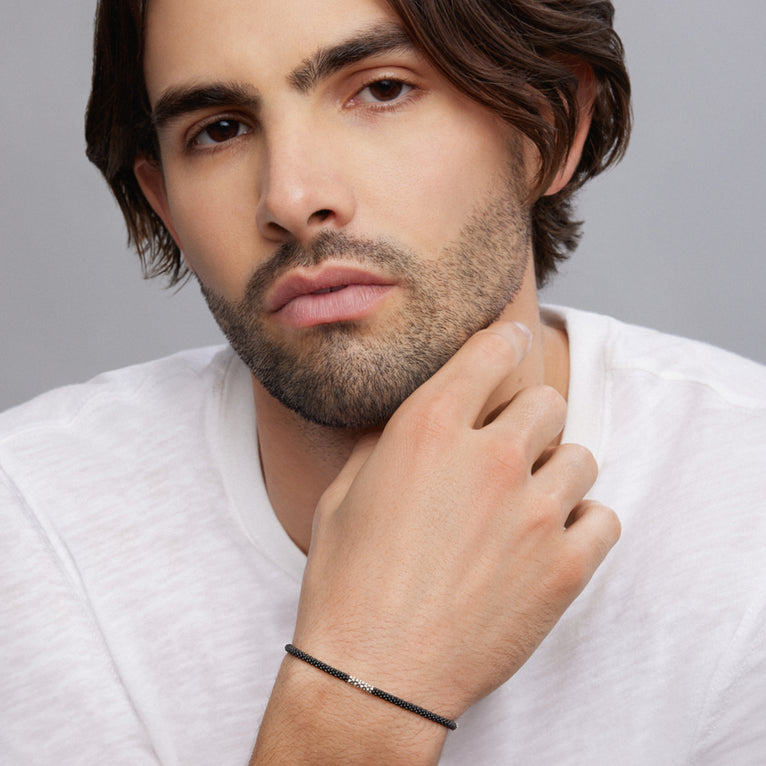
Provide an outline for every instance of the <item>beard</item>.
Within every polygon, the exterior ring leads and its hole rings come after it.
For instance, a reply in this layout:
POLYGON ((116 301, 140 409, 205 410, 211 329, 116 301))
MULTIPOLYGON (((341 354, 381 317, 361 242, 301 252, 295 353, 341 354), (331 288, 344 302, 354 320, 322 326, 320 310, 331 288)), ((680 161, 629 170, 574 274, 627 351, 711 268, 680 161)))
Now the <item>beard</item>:
POLYGON ((282 245, 252 276, 241 301, 229 302, 201 284, 201 288, 211 312, 237 354, 260 383, 279 402, 309 422, 333 428, 360 429, 382 427, 405 399, 440 368, 472 334, 494 322, 520 289, 528 263, 531 234, 529 216, 518 191, 508 187, 505 195, 473 213, 456 239, 445 247, 440 257, 428 259, 387 240, 359 239, 340 232, 324 231, 306 247, 291 241, 282 245), (385 322, 336 322, 300 329, 300 339, 282 337, 266 324, 265 295, 276 279, 290 268, 314 266, 329 259, 382 268, 403 290, 407 307, 385 322))

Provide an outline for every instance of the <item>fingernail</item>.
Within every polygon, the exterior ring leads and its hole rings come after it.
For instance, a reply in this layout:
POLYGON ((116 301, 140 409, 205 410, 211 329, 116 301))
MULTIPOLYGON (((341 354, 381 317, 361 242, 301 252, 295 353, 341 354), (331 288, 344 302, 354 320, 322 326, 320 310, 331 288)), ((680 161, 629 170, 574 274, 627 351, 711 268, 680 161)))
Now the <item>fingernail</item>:
POLYGON ((522 334, 524 339, 521 342, 523 346, 522 357, 527 355, 532 346, 533 336, 531 330, 523 323, 516 321, 502 321, 496 323, 491 329, 501 335, 515 346, 518 346, 520 341, 519 336, 519 330, 522 334))
POLYGON ((533 335, 529 327, 523 323, 517 321, 513 321, 512 324, 519 328, 526 338, 526 345, 524 353, 525 355, 531 350, 533 339, 533 335))

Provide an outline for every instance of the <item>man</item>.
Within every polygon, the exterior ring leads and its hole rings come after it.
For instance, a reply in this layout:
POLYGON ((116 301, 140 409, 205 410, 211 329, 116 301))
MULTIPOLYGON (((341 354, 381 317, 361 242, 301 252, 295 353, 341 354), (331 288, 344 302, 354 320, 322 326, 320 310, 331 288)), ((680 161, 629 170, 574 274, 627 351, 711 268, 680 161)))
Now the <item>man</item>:
POLYGON ((293 763, 755 763, 766 752, 763 545, 766 539, 760 472, 766 428, 763 369, 722 352, 577 312, 540 312, 535 290, 577 240, 568 205, 574 190, 621 154, 628 136, 628 85, 608 2, 465 2, 447 10, 428 3, 334 0, 324 3, 223 0, 154 0, 100 4, 88 149, 116 192, 135 242, 153 269, 179 278, 184 258, 234 349, 190 352, 49 395, 3 417, 0 451, 5 541, 2 576, 10 611, 4 627, 4 754, 10 762, 242 763, 293 763))

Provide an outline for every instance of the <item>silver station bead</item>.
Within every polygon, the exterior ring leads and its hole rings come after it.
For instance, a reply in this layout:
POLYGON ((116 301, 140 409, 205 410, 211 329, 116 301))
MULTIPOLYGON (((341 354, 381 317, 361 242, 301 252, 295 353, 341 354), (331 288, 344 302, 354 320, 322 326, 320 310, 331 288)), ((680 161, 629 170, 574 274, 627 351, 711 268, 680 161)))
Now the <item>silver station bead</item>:
POLYGON ((372 685, 350 675, 347 682, 358 688, 371 694, 374 687, 372 685))

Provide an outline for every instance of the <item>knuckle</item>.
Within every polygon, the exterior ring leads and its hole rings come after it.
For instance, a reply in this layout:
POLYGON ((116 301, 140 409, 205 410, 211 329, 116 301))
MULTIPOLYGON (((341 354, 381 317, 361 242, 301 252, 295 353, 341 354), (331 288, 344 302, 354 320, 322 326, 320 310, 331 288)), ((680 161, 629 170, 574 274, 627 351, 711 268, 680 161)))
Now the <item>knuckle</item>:
POLYGON ((568 549, 565 553, 561 553, 549 562, 547 567, 540 579, 541 590, 545 602, 553 605, 557 604, 566 606, 580 593, 592 576, 593 568, 590 562, 590 557, 574 549, 568 549))
POLYGON ((557 449, 566 456, 566 460, 571 467, 571 473, 578 477, 586 477, 591 486, 594 482, 598 475, 598 465, 594 456, 590 450, 582 445, 574 443, 561 444, 557 449))
POLYGON ((552 420, 563 425, 566 419, 567 405, 563 396, 553 387, 546 385, 536 385, 523 389, 517 396, 518 404, 524 408, 531 417, 538 419, 552 420))
POLYGON ((575 445, 578 451, 583 471, 587 473, 594 481, 598 475, 599 469, 596 459, 592 452, 587 448, 581 445, 575 445))
POLYGON ((617 543, 621 535, 622 527, 618 516, 613 510, 605 506, 598 505, 598 508, 602 518, 602 525, 603 529, 602 536, 603 543, 605 548, 604 555, 617 543))
POLYGON ((587 509, 591 522, 590 532, 587 537, 580 539, 577 544, 570 546, 565 561, 565 567, 571 576, 571 581, 573 585, 580 583, 580 588, 584 586, 606 557, 619 538, 621 530, 621 526, 617 515, 608 507, 594 503, 589 503, 587 509))
POLYGON ((621 523, 616 513, 610 508, 594 501, 587 501, 587 513, 590 517, 593 542, 594 549, 599 556, 599 560, 603 559, 618 540, 621 534, 621 523))
POLYGON ((548 413, 562 420, 566 417, 567 405, 566 400, 553 386, 544 385, 536 387, 536 394, 538 398, 539 405, 548 413))

